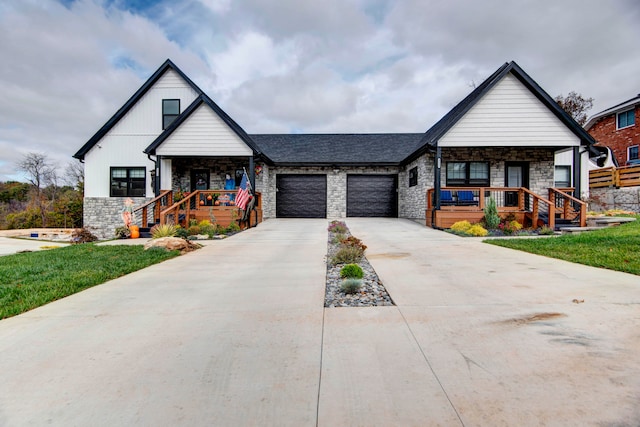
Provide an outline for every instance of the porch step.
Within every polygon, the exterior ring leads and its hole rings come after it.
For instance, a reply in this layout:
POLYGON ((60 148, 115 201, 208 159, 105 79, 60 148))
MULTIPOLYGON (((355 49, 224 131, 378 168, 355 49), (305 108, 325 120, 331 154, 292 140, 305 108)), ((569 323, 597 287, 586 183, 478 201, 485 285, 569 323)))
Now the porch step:
POLYGON ((151 237, 150 227, 143 227, 139 228, 140 237, 143 238, 151 238, 152 236, 151 237))

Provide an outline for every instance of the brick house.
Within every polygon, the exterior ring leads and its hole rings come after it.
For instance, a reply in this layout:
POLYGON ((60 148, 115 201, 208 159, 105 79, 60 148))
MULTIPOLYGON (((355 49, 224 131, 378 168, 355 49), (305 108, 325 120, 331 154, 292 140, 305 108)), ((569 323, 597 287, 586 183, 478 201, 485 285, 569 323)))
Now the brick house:
POLYGON ((622 166, 633 164, 640 164, 640 94, 637 96, 592 116, 585 125, 585 129, 597 141, 597 145, 609 147, 613 152, 618 164, 622 166))
POLYGON ((554 185, 554 155, 560 152, 569 153, 575 195, 580 198, 582 177, 588 173, 587 162, 595 141, 529 76, 514 62, 505 63, 425 133, 379 134, 323 134, 249 135, 172 62, 168 59, 74 156, 85 164, 84 223, 103 238, 112 237, 114 229, 121 224, 119 213, 125 198, 131 197, 137 205, 152 203, 167 193, 189 192, 200 195, 239 185, 243 170, 247 171, 253 189, 260 193, 260 213, 265 218, 307 217, 336 218, 356 216, 397 217, 419 220, 434 226, 447 226, 439 218, 441 209, 451 211, 448 220, 463 212, 468 220, 482 214, 482 207, 490 194, 498 198, 502 207, 522 217, 533 210, 538 219, 537 198, 546 196, 554 185), (452 200, 442 200, 442 194, 453 196, 452 200))

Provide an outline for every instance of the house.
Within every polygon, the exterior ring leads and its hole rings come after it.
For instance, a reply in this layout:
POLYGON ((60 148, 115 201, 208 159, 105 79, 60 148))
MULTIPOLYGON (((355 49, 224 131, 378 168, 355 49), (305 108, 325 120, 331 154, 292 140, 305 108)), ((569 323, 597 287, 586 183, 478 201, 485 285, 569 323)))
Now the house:
POLYGON ((378 216, 407 218, 425 221, 429 226, 446 227, 457 219, 479 219, 488 197, 494 197, 502 211, 511 213, 537 227, 540 221, 553 222, 555 205, 564 200, 576 204, 583 189, 582 176, 588 172, 584 165, 595 140, 567 114, 513 61, 502 66, 425 133, 383 134, 272 134, 249 135, 172 62, 168 59, 74 156, 85 163, 84 221, 101 237, 112 237, 114 228, 121 225, 119 214, 124 198, 131 197, 149 221, 182 221, 186 218, 206 218, 207 212, 217 219, 233 206, 207 206, 205 195, 217 195, 238 185, 244 170, 258 196, 258 220, 279 217, 330 217, 378 216), (561 151, 570 151, 573 189, 554 195, 554 154, 561 151), (172 196, 178 192, 192 192, 189 197, 201 202, 176 204, 172 196), (440 199, 443 190, 452 195, 452 204, 440 199))
POLYGON ((609 147, 613 152, 619 166, 636 164, 640 164, 640 93, 637 96, 594 115, 585 123, 585 128, 596 141, 599 146, 609 147))

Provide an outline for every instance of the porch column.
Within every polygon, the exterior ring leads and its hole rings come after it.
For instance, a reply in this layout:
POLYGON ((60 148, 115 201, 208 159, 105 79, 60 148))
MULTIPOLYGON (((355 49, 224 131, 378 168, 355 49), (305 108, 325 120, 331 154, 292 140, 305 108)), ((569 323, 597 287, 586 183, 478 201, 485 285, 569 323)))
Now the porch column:
POLYGON ((156 179, 159 183, 159 190, 172 190, 172 159, 168 158, 161 157, 159 162, 160 172, 160 177, 156 179))
POLYGON ((574 192, 574 197, 581 199, 581 180, 582 182, 581 175, 582 175, 581 170, 582 165, 580 151, 580 146, 575 146, 577 147, 573 147, 573 184, 575 189, 574 192))
POLYGON ((252 155, 249 159, 249 170, 250 168, 249 174, 249 178, 252 190, 252 192, 254 195, 256 191, 255 182, 255 172, 254 159, 252 155))
POLYGON ((434 210, 440 210, 440 206, 441 200, 440 196, 441 182, 441 147, 437 144, 436 150, 436 154, 434 162, 434 210))

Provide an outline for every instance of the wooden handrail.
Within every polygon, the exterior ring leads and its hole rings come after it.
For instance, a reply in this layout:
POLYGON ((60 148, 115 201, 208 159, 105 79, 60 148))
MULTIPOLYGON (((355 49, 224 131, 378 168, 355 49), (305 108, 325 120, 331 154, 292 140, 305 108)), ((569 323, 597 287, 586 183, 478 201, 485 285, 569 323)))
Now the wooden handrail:
MULTIPOLYGON (((185 218, 190 218, 192 209, 197 211, 200 207, 199 203, 201 195, 205 197, 216 194, 221 195, 226 195, 237 194, 239 190, 212 189, 214 190, 196 190, 181 200, 177 201, 167 208, 161 211, 159 215, 160 224, 166 224, 168 216, 173 215, 175 221, 177 224, 179 215, 181 209, 184 209, 185 218), (192 203, 194 203, 195 208, 191 208, 192 203)), ((256 208, 261 208, 261 193, 255 193, 254 196, 256 199, 256 208)), ((212 205, 203 205, 202 208, 210 208, 212 205)), ((232 208, 236 206, 232 205, 227 208, 232 208)))
POLYGON ((579 206, 580 226, 585 227, 586 226, 587 204, 583 201, 566 192, 565 190, 573 191, 571 189, 549 188, 550 199, 553 200, 554 206, 556 201, 556 194, 563 198, 563 213, 562 213, 564 220, 570 216, 571 203, 567 203, 568 200, 579 206))
POLYGON ((172 190, 161 190, 161 193, 156 197, 142 205, 134 209, 134 214, 140 211, 142 212, 142 223, 144 227, 147 227, 148 221, 148 208, 151 204, 155 204, 154 207, 154 220, 159 217, 160 209, 160 203, 163 198, 168 195, 168 200, 167 204, 172 204, 172 190))

